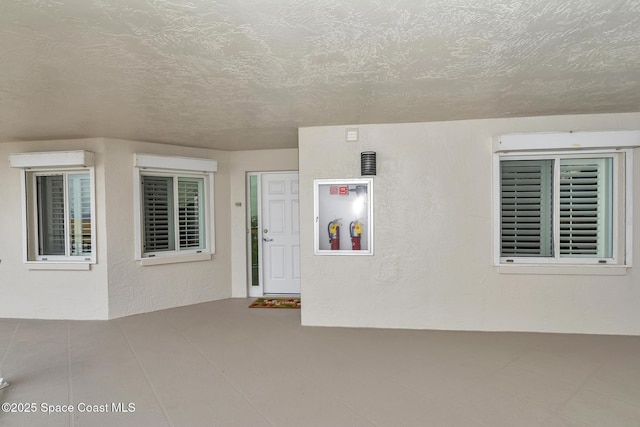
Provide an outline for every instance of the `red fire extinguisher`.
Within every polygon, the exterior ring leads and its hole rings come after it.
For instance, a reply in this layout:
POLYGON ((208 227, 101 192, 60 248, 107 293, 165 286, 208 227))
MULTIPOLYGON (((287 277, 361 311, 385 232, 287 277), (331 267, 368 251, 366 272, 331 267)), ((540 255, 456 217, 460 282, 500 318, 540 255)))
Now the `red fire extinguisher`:
POLYGON ((361 250, 361 243, 362 227, 361 222, 357 220, 350 223, 350 233, 352 246, 352 250, 361 250))
POLYGON ((335 219, 329 223, 328 228, 329 239, 331 250, 340 250, 340 239, 339 235, 340 225, 337 219, 335 219))

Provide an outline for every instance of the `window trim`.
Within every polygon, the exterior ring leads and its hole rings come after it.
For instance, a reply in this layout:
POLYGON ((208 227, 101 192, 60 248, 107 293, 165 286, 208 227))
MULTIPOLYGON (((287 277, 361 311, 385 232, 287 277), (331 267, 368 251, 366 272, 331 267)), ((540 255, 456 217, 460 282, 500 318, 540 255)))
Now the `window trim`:
POLYGON ((209 247, 208 242, 207 235, 209 228, 206 198, 209 198, 207 188, 208 174, 197 173, 181 171, 165 171, 161 172, 151 169, 146 169, 140 173, 141 185, 145 178, 152 177, 167 178, 171 179, 169 187, 172 196, 169 201, 172 221, 169 237, 172 242, 173 250, 156 250, 144 251, 145 244, 144 233, 144 196, 140 199, 141 209, 141 236, 142 258, 162 257, 166 254, 196 254, 205 252, 205 249, 209 247), (179 223, 180 219, 179 212, 179 181, 183 178, 193 178, 201 180, 203 185, 202 194, 205 198, 205 202, 203 208, 203 218, 199 218, 200 225, 204 226, 204 233, 201 232, 202 247, 194 248, 181 248, 179 223))
POLYGON ((605 131, 603 132, 569 132, 501 135, 494 140, 493 169, 493 256, 494 266, 501 267, 500 272, 516 274, 526 271, 538 271, 544 274, 581 274, 575 271, 593 274, 594 268, 610 272, 605 274, 615 274, 616 269, 625 269, 633 266, 633 161, 634 149, 640 146, 640 131, 605 131), (576 262, 576 258, 566 258, 559 262, 549 262, 546 258, 541 263, 539 258, 528 262, 518 257, 518 263, 502 262, 500 252, 501 245, 500 214, 501 199, 500 192, 500 160, 506 158, 567 154, 576 158, 584 154, 621 153, 625 159, 621 163, 624 167, 624 172, 615 172, 615 185, 624 185, 623 189, 615 192, 619 199, 614 201, 614 209, 619 222, 614 228, 614 251, 619 250, 617 264, 582 263, 576 262), (624 245, 619 241, 624 238, 624 245), (618 212, 623 209, 623 213, 618 212))
POLYGON ((525 267, 562 267, 566 272, 566 267, 594 267, 599 268, 632 267, 633 253, 633 150, 629 148, 613 148, 609 149, 598 149, 544 150, 513 149, 513 151, 495 152, 493 162, 493 193, 494 267, 505 267, 512 272, 520 266, 525 267), (594 157, 600 155, 614 156, 614 170, 624 166, 624 172, 614 172, 614 187, 619 186, 623 188, 614 189, 614 212, 613 237, 614 241, 613 250, 613 258, 606 258, 612 262, 600 263, 598 258, 582 258, 542 257, 502 257, 501 252, 501 201, 500 192, 501 186, 500 161, 510 159, 544 159, 565 156, 577 158, 581 156, 594 157), (624 209, 624 218, 620 221, 621 214, 618 209, 624 209), (624 238, 624 247, 620 242, 620 238, 624 238), (513 260, 507 263, 506 259, 513 260))
POLYGON ((90 264, 96 264, 97 260, 96 205, 96 198, 94 158, 94 153, 82 150, 69 151, 14 153, 8 155, 11 167, 21 169, 21 180, 22 246, 22 253, 23 263, 28 265, 29 269, 62 270, 88 270, 90 264), (84 171, 89 173, 90 179, 91 207, 91 229, 92 251, 90 256, 51 256, 44 260, 36 254, 30 258, 30 249, 35 243, 29 241, 37 238, 37 220, 32 219, 36 216, 29 212, 30 206, 29 197, 36 197, 34 188, 28 188, 27 174, 51 174, 70 173, 84 171))
POLYGON ((95 247, 95 213, 93 187, 94 177, 89 169, 85 168, 67 168, 63 169, 29 170, 25 174, 25 180, 27 174, 31 174, 32 178, 27 184, 30 188, 30 200, 27 200, 28 218, 31 219, 30 224, 34 234, 31 238, 32 253, 30 257, 32 261, 45 262, 78 262, 82 261, 95 263, 94 251, 95 247), (49 176, 63 176, 65 203, 64 213, 65 225, 65 252, 70 251, 70 232, 67 228, 70 224, 71 217, 68 204, 69 196, 69 175, 72 175, 80 173, 89 175, 90 184, 90 209, 91 221, 90 225, 91 245, 91 255, 41 255, 38 253, 41 248, 39 241, 40 237, 39 233, 42 227, 38 219, 37 209, 38 207, 38 196, 37 181, 38 177, 49 176), (31 203, 32 207, 28 207, 31 203))
POLYGON ((210 260, 215 251, 214 174, 217 170, 217 161, 209 159, 165 156, 135 153, 134 158, 134 217, 135 239, 135 259, 144 266, 151 265, 210 260), (205 241, 205 247, 200 249, 191 249, 156 252, 145 255, 143 247, 144 238, 143 233, 143 201, 141 188, 143 175, 168 176, 178 177, 183 176, 204 178, 204 193, 206 198, 204 207, 205 241))

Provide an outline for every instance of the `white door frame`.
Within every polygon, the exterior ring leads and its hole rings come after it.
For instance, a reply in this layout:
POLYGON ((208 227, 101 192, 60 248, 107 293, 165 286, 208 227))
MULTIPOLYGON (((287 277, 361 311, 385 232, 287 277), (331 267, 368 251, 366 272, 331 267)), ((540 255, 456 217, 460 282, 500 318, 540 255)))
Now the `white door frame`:
POLYGON ((262 247, 261 243, 262 237, 261 194, 261 180, 262 172, 246 172, 246 205, 247 209, 246 216, 247 249, 246 253, 247 283, 249 297, 259 297, 263 296, 262 270, 262 247), (258 285, 254 286, 253 282, 252 249, 251 218, 252 203, 251 198, 251 177, 256 177, 256 186, 257 198, 256 202, 257 208, 257 230, 258 252, 257 257, 258 267, 258 285))
POLYGON ((246 265, 247 271, 247 285, 249 297, 260 297, 264 296, 263 279, 263 258, 262 241, 263 237, 262 216, 262 176, 267 174, 286 173, 299 173, 299 171, 293 170, 286 170, 282 171, 246 172, 246 218, 247 252, 246 250, 247 261, 246 265), (257 198, 257 230, 258 252, 258 278, 259 282, 257 286, 253 286, 252 258, 251 213, 252 206, 251 199, 251 177, 256 176, 257 186, 256 184, 257 198))

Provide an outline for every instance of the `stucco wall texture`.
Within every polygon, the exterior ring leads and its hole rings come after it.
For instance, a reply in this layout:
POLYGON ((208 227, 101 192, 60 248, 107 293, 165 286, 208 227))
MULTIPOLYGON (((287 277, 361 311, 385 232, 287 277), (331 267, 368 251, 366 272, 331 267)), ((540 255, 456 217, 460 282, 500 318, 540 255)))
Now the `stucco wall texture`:
POLYGON ((66 319, 105 319, 231 297, 229 182, 229 152, 122 140, 96 138, 91 139, 26 142, 0 144, 0 198, 3 202, 0 217, 0 317, 66 319), (21 170, 9 167, 8 154, 17 152, 66 151, 69 150, 87 150, 95 153, 97 262, 89 271, 32 271, 22 261, 22 246, 21 170), (218 160, 218 170, 215 174, 215 225, 216 253, 210 261, 144 266, 134 259, 134 238, 133 153, 205 158, 218 160))
POLYGON ((108 319, 108 267, 106 246, 107 242, 105 207, 105 170, 104 141, 100 139, 78 139, 75 140, 26 142, 0 144, 0 200, 2 204, 0 210, 0 317, 13 318, 82 319, 108 319), (68 151, 70 150, 83 150, 95 152, 96 208, 98 212, 96 218, 97 259, 90 271, 52 271, 48 270, 36 271, 30 270, 23 262, 22 199, 21 170, 9 167, 9 153, 56 151, 68 151))
MULTIPOLYGON (((401 124, 314 127, 300 129, 299 150, 266 150, 262 152, 231 152, 102 138, 53 141, 0 143, 0 257, 0 317, 79 319, 105 319, 246 294, 244 175, 247 171, 300 169, 302 317, 303 325, 459 330, 563 332, 640 335, 640 275, 636 267, 628 268, 623 275, 565 274, 502 274, 492 263, 492 146, 494 137, 505 133, 606 130, 638 130, 640 113, 564 116, 401 124), (9 167, 8 153, 84 149, 95 153, 96 189, 97 263, 88 271, 31 271, 22 263, 21 198, 20 170, 9 167), (140 267, 134 256, 133 193, 133 153, 203 157, 219 161, 215 179, 216 254, 208 261, 140 267), (359 153, 368 150, 376 151, 378 160, 374 199, 375 255, 351 257, 313 255, 313 179, 360 177, 359 153), (359 127, 359 142, 345 143, 345 128, 359 127)), ((640 171, 634 174, 634 265, 638 263, 640 243, 640 171)), ((640 165, 640 149, 634 149, 634 165, 640 165)))
POLYGON ((635 267, 626 269, 623 275, 596 275, 584 269, 577 274, 503 274, 493 264, 492 146, 494 137, 506 133, 605 130, 638 130, 640 114, 609 114, 398 124, 314 127, 300 129, 299 142, 301 226, 302 325, 497 331, 526 331, 640 335, 640 275, 638 268, 640 245, 640 149, 634 149, 634 222, 633 239, 635 267), (321 178, 354 178, 360 175, 360 151, 377 151, 377 170, 373 195, 375 255, 371 256, 313 256, 313 180, 321 178), (345 129, 357 126, 360 132, 359 142, 345 142, 345 129))
POLYGON ((223 151, 119 140, 106 140, 105 144, 106 182, 106 219, 107 225, 109 317, 112 318, 231 297, 229 182, 229 153, 223 151), (212 159, 218 161, 218 170, 214 175, 214 211, 216 252, 210 261, 189 262, 185 263, 142 266, 135 259, 134 248, 135 244, 133 181, 134 172, 133 159, 135 153, 212 159))

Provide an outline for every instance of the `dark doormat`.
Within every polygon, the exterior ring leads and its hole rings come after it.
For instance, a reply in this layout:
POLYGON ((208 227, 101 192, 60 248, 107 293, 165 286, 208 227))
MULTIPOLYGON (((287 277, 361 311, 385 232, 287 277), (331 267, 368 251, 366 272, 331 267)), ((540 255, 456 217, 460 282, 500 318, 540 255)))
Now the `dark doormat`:
POLYGON ((301 302, 300 298, 257 298, 248 308, 292 308, 299 309, 301 306, 301 302))

